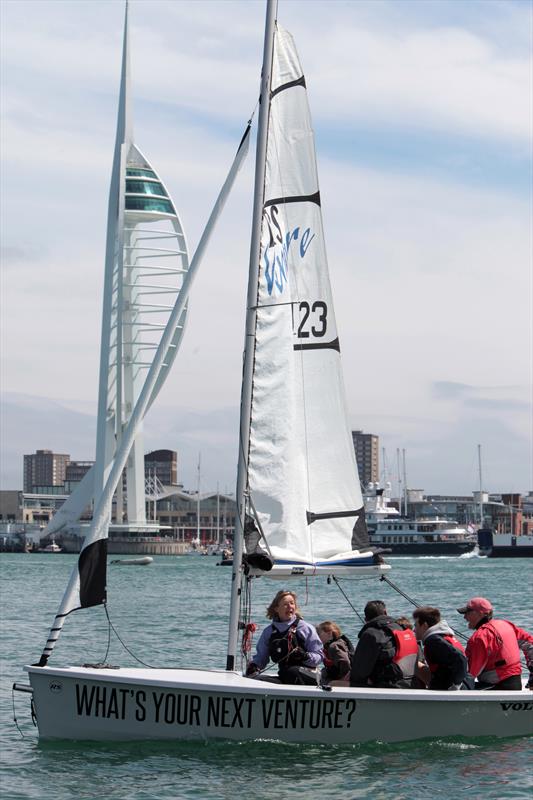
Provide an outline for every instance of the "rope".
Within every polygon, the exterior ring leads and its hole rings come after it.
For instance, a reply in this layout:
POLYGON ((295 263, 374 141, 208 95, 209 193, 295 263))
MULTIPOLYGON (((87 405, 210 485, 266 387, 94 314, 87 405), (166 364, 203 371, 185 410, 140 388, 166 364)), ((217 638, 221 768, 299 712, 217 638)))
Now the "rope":
POLYGON ((107 611, 107 605, 108 604, 104 603, 105 611, 106 609, 106 614, 108 621, 108 638, 106 651, 103 660, 102 658, 102 663, 106 663, 110 648, 111 636, 111 625, 107 611))
MULTIPOLYGON (((382 575, 380 580, 385 582, 399 594, 416 607, 420 609, 421 605, 404 592, 385 575, 382 575)), ((365 624, 366 621, 355 608, 342 588, 339 581, 335 575, 331 576, 331 577, 343 595, 349 605, 362 623, 365 624)), ((453 631, 455 635, 467 641, 469 637, 460 631, 459 631, 450 625, 451 630, 453 631)))
POLYGON ((126 651, 140 664, 148 668, 153 669, 157 668, 152 665, 146 663, 136 656, 128 647, 120 636, 118 632, 111 621, 108 610, 107 605, 108 604, 104 604, 104 608, 109 625, 110 629, 112 629, 118 639, 126 651))
POLYGON ((17 716, 16 718, 16 713, 14 695, 14 690, 12 687, 12 700, 13 716, 13 720, 18 731, 23 739, 26 738, 23 733, 18 723, 17 716))
POLYGON ((409 602, 417 608, 421 607, 421 604, 417 603, 415 600, 410 597, 391 581, 387 576, 383 574, 379 580, 384 581, 387 583, 398 593, 402 596, 409 602))
MULTIPOLYGON (((405 593, 389 579, 386 575, 382 575, 380 579, 382 581, 384 581, 388 584, 398 593, 402 596, 409 602, 415 606, 415 607, 420 608, 421 604, 417 602, 405 593)), ((450 625, 451 630, 459 637, 468 642, 469 637, 460 631, 459 631, 450 625)))
POLYGON ((359 613, 353 605, 348 597, 342 588, 339 581, 336 576, 332 575, 331 577, 343 595, 347 602, 361 622, 365 625, 365 620, 359 613))

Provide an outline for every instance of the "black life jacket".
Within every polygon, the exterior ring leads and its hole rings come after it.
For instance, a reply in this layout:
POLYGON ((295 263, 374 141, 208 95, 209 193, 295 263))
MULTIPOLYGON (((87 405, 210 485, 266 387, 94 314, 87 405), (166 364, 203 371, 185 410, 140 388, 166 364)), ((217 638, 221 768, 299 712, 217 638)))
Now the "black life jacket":
MULTIPOLYGON (((466 664, 466 658, 464 648, 462 644, 451 634, 435 634, 440 636, 449 646, 454 648, 460 652, 464 656, 466 664)), ((428 656, 426 651, 426 647, 424 645, 424 656, 427 662, 429 668, 432 673, 434 673, 439 669, 440 665, 435 663, 431 662, 428 656)))
POLYGON ((409 629, 405 630, 392 620, 382 619, 376 619, 371 626, 388 633, 388 640, 382 648, 371 677, 372 683, 377 685, 382 684, 393 686, 401 681, 405 682, 411 680, 414 676, 417 660, 418 646, 413 632, 409 629))
POLYGON ((297 619, 283 632, 279 631, 273 623, 272 628, 272 633, 270 637, 268 646, 270 659, 275 663, 283 662, 286 666, 289 660, 289 656, 291 651, 298 647, 305 649, 305 640, 303 636, 297 629, 299 620, 297 619))

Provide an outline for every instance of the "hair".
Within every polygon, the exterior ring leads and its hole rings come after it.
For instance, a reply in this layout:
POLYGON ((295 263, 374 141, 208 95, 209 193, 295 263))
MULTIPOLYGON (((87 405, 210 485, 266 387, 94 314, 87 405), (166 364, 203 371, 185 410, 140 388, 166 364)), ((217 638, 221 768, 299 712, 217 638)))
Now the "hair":
POLYGON ((328 620, 323 622, 316 626, 317 633, 333 633, 335 638, 341 637, 341 630, 339 626, 334 622, 328 620))
POLYGON ((427 606, 423 606, 416 609, 413 613, 413 618, 420 623, 426 623, 430 628, 441 620, 441 614, 439 609, 437 608, 427 606))
POLYGON ((302 615, 297 605, 297 598, 295 593, 291 591, 287 590, 281 590, 277 592, 274 598, 270 604, 267 608, 266 613, 267 618, 273 620, 278 619, 277 608, 278 605, 283 598, 288 595, 292 596, 296 605, 295 614, 297 618, 301 619, 302 615))
POLYGON ((364 611, 364 615, 366 622, 370 621, 376 617, 388 613, 384 602, 380 600, 373 600, 375 601, 369 601, 365 606, 364 611))
POLYGON ((411 620, 407 617, 405 616, 401 616, 396 619, 396 623, 401 626, 404 630, 411 629, 413 628, 413 624, 411 620))

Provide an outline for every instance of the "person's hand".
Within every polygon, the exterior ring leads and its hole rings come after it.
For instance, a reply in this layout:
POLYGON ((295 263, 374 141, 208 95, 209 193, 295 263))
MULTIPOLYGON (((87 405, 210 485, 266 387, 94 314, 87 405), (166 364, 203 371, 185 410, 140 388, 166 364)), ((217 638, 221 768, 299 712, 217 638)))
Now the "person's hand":
POLYGON ((293 665, 297 665, 301 664, 305 661, 307 657, 307 653, 302 647, 297 647, 290 651, 287 659, 289 663, 293 665))
POLYGON ((253 677, 259 673, 260 671, 259 667, 253 662, 250 662, 247 667, 246 669, 245 676, 248 677, 253 677))

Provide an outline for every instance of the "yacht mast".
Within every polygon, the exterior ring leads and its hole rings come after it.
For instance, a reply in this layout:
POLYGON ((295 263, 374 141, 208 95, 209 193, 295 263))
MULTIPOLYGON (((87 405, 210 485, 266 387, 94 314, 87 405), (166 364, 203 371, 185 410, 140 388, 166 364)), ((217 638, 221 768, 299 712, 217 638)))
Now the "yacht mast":
POLYGON ((479 479, 479 499, 480 521, 480 528, 483 528, 484 520, 483 488, 482 473, 481 450, 481 446, 482 445, 478 444, 478 457, 479 479))
POLYGON ((220 546, 220 498, 219 485, 217 481, 217 514, 216 537, 216 542, 217 546, 220 546))
POLYGON ((398 498, 399 510, 400 516, 402 513, 402 482, 400 466, 400 450, 398 447, 396 450, 397 469, 398 491, 398 498))
POLYGON ((240 604, 243 548, 246 505, 252 392, 253 364, 255 345, 256 314, 261 234, 263 211, 268 125, 270 106, 270 90, 275 27, 277 11, 277 0, 267 0, 259 113, 256 152, 255 181, 250 254, 245 337, 245 343, 241 397, 238 466, 236 496, 236 510, 228 646, 226 670, 235 670, 240 604))
POLYGON ((407 518, 408 510, 408 490, 407 485, 406 464, 406 460, 405 449, 402 449, 403 472, 404 492, 404 514, 407 518))
POLYGON ((196 515, 197 519, 196 534, 196 539, 195 541, 198 546, 200 543, 200 499, 201 477, 201 453, 199 453, 197 472, 197 494, 196 515))

